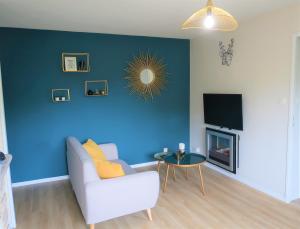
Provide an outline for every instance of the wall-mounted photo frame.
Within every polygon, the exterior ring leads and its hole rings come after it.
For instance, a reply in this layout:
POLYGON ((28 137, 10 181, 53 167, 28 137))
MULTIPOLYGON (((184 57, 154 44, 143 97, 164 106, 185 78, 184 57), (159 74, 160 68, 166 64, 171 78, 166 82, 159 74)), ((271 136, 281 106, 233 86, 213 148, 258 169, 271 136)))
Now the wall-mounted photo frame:
POLYGON ((71 101, 71 98, 70 89, 52 89, 52 102, 54 103, 63 102, 67 102, 71 101))
POLYGON ((79 72, 83 73, 90 72, 90 68, 89 53, 62 53, 62 71, 65 72, 79 72))
POLYGON ((85 96, 107 96, 108 94, 108 81, 106 80, 88 80, 90 81, 85 81, 85 96))
POLYGON ((77 58, 75 57, 64 57, 65 72, 66 71, 77 71, 77 58))

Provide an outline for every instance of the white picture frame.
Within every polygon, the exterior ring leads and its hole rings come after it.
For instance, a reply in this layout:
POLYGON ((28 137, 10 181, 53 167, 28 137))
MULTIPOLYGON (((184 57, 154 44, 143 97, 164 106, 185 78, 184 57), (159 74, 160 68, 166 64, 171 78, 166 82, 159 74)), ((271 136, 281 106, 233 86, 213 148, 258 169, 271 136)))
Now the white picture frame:
POLYGON ((75 57, 64 57, 65 71, 69 71, 74 72, 72 71, 77 71, 77 58, 75 57))

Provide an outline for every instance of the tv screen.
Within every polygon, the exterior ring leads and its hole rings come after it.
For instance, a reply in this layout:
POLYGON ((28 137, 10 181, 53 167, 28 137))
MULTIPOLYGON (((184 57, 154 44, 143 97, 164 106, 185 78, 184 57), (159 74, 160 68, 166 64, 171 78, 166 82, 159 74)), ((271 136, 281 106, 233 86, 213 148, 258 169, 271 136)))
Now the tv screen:
POLYGON ((243 130, 243 126, 242 103, 242 94, 203 94, 204 106, 204 113, 205 123, 208 124, 223 127, 229 128, 230 129, 243 130))

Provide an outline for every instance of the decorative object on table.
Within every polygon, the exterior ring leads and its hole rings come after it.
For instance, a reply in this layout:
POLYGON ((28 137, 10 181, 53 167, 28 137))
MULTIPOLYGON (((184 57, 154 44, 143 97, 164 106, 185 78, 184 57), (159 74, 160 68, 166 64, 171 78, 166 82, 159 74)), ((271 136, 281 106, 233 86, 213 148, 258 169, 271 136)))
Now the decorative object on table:
POLYGON ((185 144, 183 143, 179 143, 179 148, 176 154, 176 157, 177 161, 183 160, 181 159, 184 157, 185 153, 185 144))
POLYGON ((185 144, 183 143, 179 143, 179 151, 183 153, 185 152, 185 144))
POLYGON ((163 148, 163 152, 166 153, 168 152, 168 148, 163 148))
POLYGON ((62 53, 62 68, 63 72, 89 72, 90 70, 90 64, 89 57, 89 53, 62 53))
POLYGON ((70 89, 52 89, 52 102, 56 103, 61 102, 67 102, 71 101, 70 89))
POLYGON ((0 152, 0 162, 5 160, 6 158, 4 153, 2 152, 0 152))
POLYGON ((179 150, 176 152, 176 156, 175 154, 177 162, 179 163, 180 159, 181 161, 185 155, 185 152, 183 152, 179 150))
POLYGON ((167 166, 166 176, 165 179, 163 187, 163 190, 165 193, 168 180, 170 166, 171 167, 173 168, 173 175, 174 181, 176 180, 175 171, 175 167, 184 168, 186 169, 185 174, 187 180, 188 178, 188 168, 197 167, 198 167, 200 178, 201 190, 204 196, 205 194, 204 182, 201 169, 201 164, 206 161, 206 158, 202 155, 197 154, 193 153, 186 153, 184 158, 178 162, 178 161, 173 155, 164 157, 164 161, 167 166))
POLYGON ((186 20, 182 26, 182 29, 198 28, 199 29, 211 30, 224 31, 224 32, 229 31, 233 31, 237 29, 238 27, 238 23, 234 17, 230 14, 221 8, 215 7, 212 0, 208 0, 207 3, 206 7, 203 8, 196 12, 190 17, 186 20))
POLYGON ((222 65, 230 66, 232 61, 233 55, 233 48, 234 44, 234 40, 233 37, 230 41, 230 42, 228 46, 227 50, 226 51, 225 46, 221 40, 219 43, 219 50, 220 48, 219 54, 220 56, 222 61, 222 65))
POLYGON ((85 95, 88 96, 107 96, 108 94, 108 81, 106 80, 93 80, 89 81, 85 81, 85 95))
POLYGON ((165 66, 162 60, 157 58, 153 55, 149 53, 140 53, 139 55, 134 57, 132 61, 128 63, 128 67, 125 70, 127 74, 125 78, 128 82, 128 87, 131 91, 131 92, 136 94, 142 97, 146 100, 150 98, 153 99, 154 96, 160 94, 166 83, 166 75, 165 66))

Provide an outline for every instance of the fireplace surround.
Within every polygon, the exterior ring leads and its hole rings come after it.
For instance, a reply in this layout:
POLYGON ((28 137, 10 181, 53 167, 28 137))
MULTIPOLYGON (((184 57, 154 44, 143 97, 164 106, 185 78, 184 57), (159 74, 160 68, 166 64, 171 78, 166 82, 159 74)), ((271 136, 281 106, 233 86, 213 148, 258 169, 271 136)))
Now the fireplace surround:
POLYGON ((207 161, 226 170, 235 174, 236 174, 236 166, 237 142, 237 135, 232 133, 222 131, 209 128, 206 128, 206 151, 207 161))

